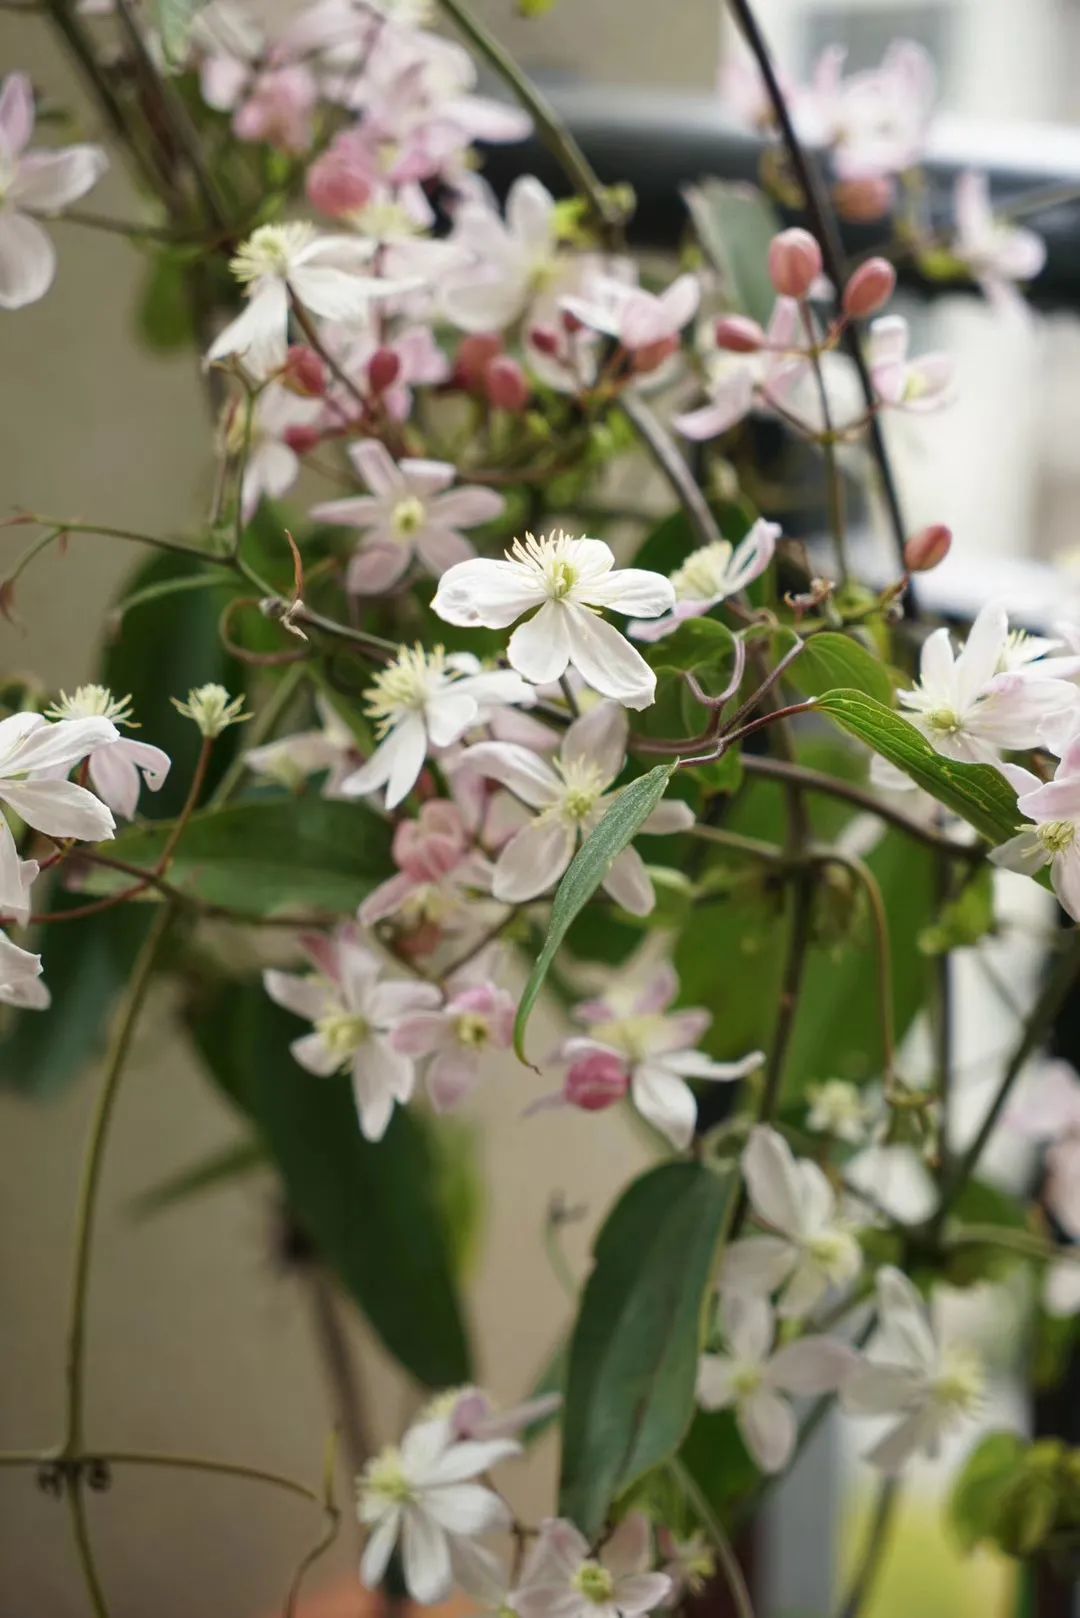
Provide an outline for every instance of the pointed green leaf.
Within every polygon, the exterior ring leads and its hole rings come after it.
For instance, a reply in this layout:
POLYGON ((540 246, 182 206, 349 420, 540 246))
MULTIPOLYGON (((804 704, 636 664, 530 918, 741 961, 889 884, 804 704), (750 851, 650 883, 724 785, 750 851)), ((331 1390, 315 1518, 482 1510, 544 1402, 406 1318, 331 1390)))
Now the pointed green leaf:
MULTIPOLYGON (((850 635, 826 631, 806 637, 801 654, 789 666, 787 677, 796 690, 807 697, 820 697, 838 689, 851 689, 869 696, 887 707, 892 707, 893 687, 886 668, 866 647, 850 635)), ((781 656, 797 639, 793 632, 784 632, 786 638, 780 649, 781 656)))
POLYGON ((601 884, 619 853, 628 845, 660 801, 676 766, 675 761, 655 768, 620 790, 604 817, 586 839, 566 871, 556 891, 545 941, 527 982, 519 1004, 514 1031, 514 1048, 520 1060, 524 1061, 524 1035, 531 1012, 557 952, 572 922, 601 884))
POLYGON ((714 179, 708 179, 686 187, 683 194, 704 253, 721 277, 721 288, 731 307, 766 326, 775 302, 775 292, 768 275, 768 246, 782 224, 776 209, 761 190, 753 186, 714 179))

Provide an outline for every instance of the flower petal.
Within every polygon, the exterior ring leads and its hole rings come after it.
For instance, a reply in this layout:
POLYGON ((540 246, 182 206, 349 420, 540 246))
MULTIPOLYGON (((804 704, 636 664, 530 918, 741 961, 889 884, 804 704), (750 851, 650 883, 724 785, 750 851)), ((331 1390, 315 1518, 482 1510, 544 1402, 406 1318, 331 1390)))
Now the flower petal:
POLYGON ((567 604, 547 600, 533 616, 518 626, 508 643, 507 658, 513 668, 525 678, 538 685, 554 682, 564 674, 571 655, 569 615, 573 609, 567 604))

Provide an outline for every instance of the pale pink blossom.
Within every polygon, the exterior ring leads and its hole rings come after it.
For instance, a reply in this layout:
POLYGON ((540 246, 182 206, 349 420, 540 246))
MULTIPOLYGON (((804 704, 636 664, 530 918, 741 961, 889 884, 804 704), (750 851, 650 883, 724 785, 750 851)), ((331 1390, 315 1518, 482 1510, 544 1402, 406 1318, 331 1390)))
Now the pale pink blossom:
POLYGON ((457 803, 440 799, 424 803, 415 819, 401 820, 395 832, 391 851, 398 873, 379 885, 360 906, 359 918, 366 927, 392 916, 400 916, 408 927, 433 926, 441 932, 458 929, 469 917, 472 891, 490 892, 493 868, 487 856, 476 847, 457 803))
POLYGON ((296 432, 313 428, 323 414, 323 405, 319 399, 303 397, 272 381, 261 389, 249 407, 246 400, 233 401, 227 408, 222 427, 222 440, 229 452, 243 461, 241 508, 243 522, 250 521, 263 498, 278 499, 293 485, 300 473, 300 458, 290 439, 296 432), (248 408, 252 413, 249 427, 248 408))
POLYGON ((232 122, 233 131, 239 140, 266 143, 283 152, 297 155, 305 153, 311 147, 314 131, 314 115, 318 97, 318 84, 310 69, 301 64, 290 64, 269 68, 256 74, 235 109, 232 122))
POLYGON ((736 547, 724 539, 698 548, 670 576, 677 600, 672 612, 657 620, 630 622, 627 632, 636 639, 653 642, 671 633, 684 621, 707 614, 714 607, 745 589, 768 568, 774 558, 776 543, 782 531, 778 525, 759 518, 736 547))
POLYGON ((658 616, 674 606, 674 589, 660 574, 640 569, 615 569, 612 550, 600 540, 561 534, 515 541, 503 560, 476 559, 456 564, 442 578, 431 606, 449 624, 503 629, 530 613, 508 641, 507 660, 525 678, 540 686, 559 679, 572 664, 595 691, 636 710, 649 706, 655 696, 656 676, 640 655, 619 632, 598 614, 607 607, 627 615, 658 616))
POLYGON ((289 1048, 298 1064, 319 1077, 346 1071, 350 1075, 361 1133, 369 1140, 379 1141, 387 1130, 395 1104, 406 1104, 412 1096, 415 1082, 415 1063, 392 1046, 391 1035, 398 1023, 411 1012, 437 1004, 440 995, 434 985, 413 980, 386 980, 376 956, 362 944, 359 930, 350 924, 331 935, 307 935, 302 942, 316 973, 305 977, 271 968, 264 973, 265 990, 276 1003, 313 1024, 313 1031, 294 1040, 289 1048))
POLYGON ((1030 229, 1012 224, 995 214, 992 207, 987 175, 966 170, 957 179, 954 191, 954 211, 956 231, 951 250, 966 266, 989 300, 999 308, 1023 307, 1016 290, 1017 283, 1033 280, 1044 267, 1047 248, 1042 237, 1030 229))
POLYGON ((442 1007, 418 1011, 403 1019, 392 1034, 393 1048, 416 1060, 427 1060, 425 1079, 428 1094, 436 1113, 450 1112, 465 1102, 511 1044, 517 1001, 486 974, 486 963, 478 969, 474 966, 454 975, 447 984, 447 997, 442 1007))
POLYGON ((798 103, 800 130, 808 137, 831 146, 836 174, 845 181, 898 175, 918 163, 923 153, 936 96, 936 74, 933 61, 923 47, 911 41, 893 40, 878 67, 843 76, 847 48, 833 45, 823 52, 813 73, 811 86, 798 103))
POLYGON ((452 1395, 444 1395, 435 1401, 436 1406, 449 1406, 438 1413, 446 1415, 455 1436, 459 1439, 485 1442, 498 1439, 516 1439, 531 1426, 553 1414, 562 1405, 562 1395, 555 1393, 539 1395, 501 1410, 486 1391, 476 1387, 468 1386, 454 1391, 452 1395))
POLYGON ((641 1512, 634 1512, 624 1518, 594 1556, 586 1539, 572 1523, 563 1519, 546 1519, 523 1567, 520 1583, 510 1596, 510 1606, 519 1618, 638 1618, 664 1602, 672 1583, 667 1574, 649 1571, 654 1561, 649 1521, 641 1512))
POLYGON ((506 201, 504 220, 491 205, 470 200, 457 211, 451 240, 467 260, 464 267, 445 276, 439 290, 442 312, 453 324, 471 333, 503 330, 524 314, 539 292, 550 292, 559 272, 555 201, 538 179, 524 175, 513 182, 506 201))
POLYGON ((14 944, 0 930, 0 1003, 20 1009, 44 1010, 50 1005, 50 993, 41 978, 42 964, 40 955, 29 952, 14 944))
MULTIPOLYGON (((566 732, 557 757, 550 760, 517 743, 481 742, 462 753, 456 768, 478 773, 503 785, 535 814, 503 847, 494 866, 492 889, 495 898, 510 905, 528 902, 551 890, 561 878, 579 845, 603 818, 612 802, 611 788, 625 765, 629 721, 623 708, 612 700, 598 704, 573 722, 566 732)), ((646 915, 656 902, 646 867, 633 846, 619 852, 602 881, 603 890, 633 914, 646 915)), ((643 834, 663 835, 685 829, 694 822, 691 809, 680 801, 661 803, 640 829, 643 834)))
POLYGON ((907 322, 902 316, 888 315, 875 320, 870 324, 867 358, 874 389, 882 404, 916 413, 928 413, 943 407, 951 401, 954 366, 950 356, 937 352, 913 358, 908 358, 909 334, 907 322))
POLYGON ((473 485, 451 489, 457 472, 452 463, 405 458, 397 463, 379 440, 369 439, 350 447, 349 456, 370 494, 316 504, 310 513, 315 520, 355 527, 361 531, 360 548, 351 561, 346 574, 347 589, 357 594, 375 595, 388 590, 403 576, 414 556, 437 578, 453 565, 476 554, 473 545, 460 530, 495 520, 505 508, 505 499, 495 491, 473 485))
POLYGON ((699 307, 701 288, 697 277, 691 274, 680 275, 662 294, 655 294, 608 275, 597 274, 587 279, 580 295, 571 294, 560 298, 560 306, 584 325, 618 341, 623 348, 635 352, 671 343, 676 346, 680 332, 694 317, 699 307))
POLYGON ((854 1351, 836 1338, 811 1334, 776 1348, 776 1326, 772 1307, 761 1298, 731 1297, 723 1302, 720 1313, 727 1353, 710 1352, 700 1357, 696 1399, 705 1410, 734 1409, 737 1426, 749 1453, 764 1473, 782 1472, 794 1454, 799 1428, 789 1396, 818 1396, 838 1389, 858 1363, 854 1351))
POLYGON ((55 276, 56 256, 51 240, 34 215, 54 216, 88 192, 104 174, 108 162, 104 149, 96 145, 73 145, 52 151, 27 149, 33 133, 35 119, 34 96, 29 78, 24 73, 11 73, 0 85, 0 308, 17 309, 39 300, 48 290, 55 276))
POLYGON ((712 1021, 712 1014, 702 1008, 669 1010, 678 992, 678 977, 666 961, 647 978, 632 967, 612 993, 602 1000, 586 1002, 576 1008, 575 1017, 587 1025, 587 1035, 570 1037, 562 1046, 561 1057, 572 1064, 591 1053, 602 1052, 621 1060, 630 1074, 630 1098, 637 1111, 677 1149, 685 1149, 692 1140, 697 1118, 697 1102, 688 1080, 734 1081, 758 1069, 765 1058, 757 1051, 737 1062, 715 1062, 697 1047, 712 1021))
POLYGON ((1007 1116, 1007 1121, 1027 1137, 1046 1146, 1044 1194, 1048 1208, 1060 1225, 1074 1241, 1080 1240, 1080 1077, 1069 1063, 1061 1059, 1044 1062, 1035 1082, 1029 1085, 1007 1116))
POLYGON ((1080 737, 1075 737, 1066 745, 1052 781, 1046 782, 1020 766, 1006 764, 1002 769, 1018 794, 1017 809, 1032 825, 1022 827, 1016 835, 992 850, 989 858, 998 866, 1030 876, 1049 866, 1051 883, 1061 905, 1074 920, 1080 920, 1080 737))
POLYGON ((686 437, 696 441, 707 441, 729 430, 753 410, 768 411, 772 403, 781 403, 810 363, 798 350, 803 339, 799 306, 792 298, 777 298, 769 323, 764 346, 751 352, 739 352, 713 347, 706 356, 706 388, 708 403, 673 417, 673 425, 686 437))
POLYGON ((328 798, 340 798, 342 783, 354 773, 362 759, 356 736, 323 693, 316 693, 315 705, 320 723, 317 728, 295 733, 247 751, 244 756, 247 767, 257 774, 293 789, 309 776, 327 772, 321 795, 328 798))
MULTIPOLYGON (((97 794, 117 815, 130 820, 136 813, 142 785, 155 792, 165 783, 171 767, 171 759, 162 749, 133 737, 119 736, 115 740, 93 749, 87 757, 89 783, 97 794)), ((61 691, 58 702, 47 711, 47 717, 60 720, 72 720, 101 716, 119 727, 132 724, 130 698, 115 699, 107 688, 97 685, 79 686, 71 696, 61 691)))

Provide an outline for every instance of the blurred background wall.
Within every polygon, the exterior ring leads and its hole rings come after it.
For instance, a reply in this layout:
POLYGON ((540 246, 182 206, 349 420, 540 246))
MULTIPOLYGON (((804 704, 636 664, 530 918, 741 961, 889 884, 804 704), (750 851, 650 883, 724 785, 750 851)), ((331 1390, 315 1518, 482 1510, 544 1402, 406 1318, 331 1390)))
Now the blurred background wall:
MULTIPOLYGON (((178 1449, 246 1460, 315 1480, 332 1409, 314 1351, 310 1293, 275 1261, 271 1187, 251 1180, 139 1225, 128 1207, 136 1193, 231 1138, 237 1127, 153 1014, 143 1024, 110 1146, 90 1313, 89 1440, 129 1449, 178 1449)), ((204 509, 210 464, 201 390, 190 360, 150 357, 133 342, 128 317, 139 268, 126 241, 58 224, 59 280, 39 306, 0 318, 0 504, 162 531, 181 529, 204 509)), ((973 302, 946 298, 923 321, 920 346, 945 346, 958 354, 961 400, 927 449, 915 439, 900 445, 912 516, 953 522, 967 563, 1004 551, 1065 556, 1075 543, 1077 326, 1064 318, 1000 332, 973 302)), ((567 1318, 567 1303, 539 1247, 545 1207, 553 1189, 587 1211, 566 1241, 571 1264, 580 1272, 596 1221, 641 1157, 641 1147, 620 1121, 571 1127, 557 1115, 520 1124, 520 1074, 510 1069, 479 1103, 489 1193, 485 1241, 470 1296, 485 1379, 502 1399, 521 1394, 567 1318)), ((300 1504, 248 1485, 127 1472, 90 1509, 115 1618, 247 1618, 277 1609, 291 1569, 318 1526, 300 1504)), ((1077 113, 1080 7, 1072 0, 931 0, 837 5, 770 0, 760 7, 781 59, 797 74, 827 40, 848 39, 856 63, 875 60, 896 33, 922 38, 940 60, 945 104, 988 121, 987 139, 1014 121, 1068 120, 1077 113)), ((94 1084, 91 1077, 45 1106, 0 1096, 0 1432, 5 1447, 37 1447, 58 1433, 68 1259, 79 1159, 94 1084)), ((528 64, 564 78, 709 92, 725 35, 716 3, 564 0, 547 19, 526 24, 510 15, 509 0, 486 0, 480 8, 528 64)), ((18 601, 24 630, 0 621, 3 661, 63 686, 88 676, 104 607, 133 554, 107 541, 76 537, 65 556, 52 552, 30 575, 18 601)), ((62 1507, 33 1489, 25 1475, 0 1474, 0 1616, 78 1618, 86 1611, 62 1507)), ((53 97, 79 100, 45 22, 0 12, 0 65, 24 68, 53 97)), ((379 1439, 397 1435, 411 1400, 361 1329, 350 1325, 372 1426, 379 1439)), ((547 1449, 521 1478, 523 1510, 535 1517, 546 1506, 554 1459, 547 1449)), ((116 173, 95 194, 95 205, 123 216, 133 202, 116 173)), ((353 1567, 357 1540, 349 1520, 323 1575, 353 1567)), ((0 534, 5 559, 23 543, 18 533, 0 534)), ((972 1613, 992 1610, 972 1592, 972 1613)))

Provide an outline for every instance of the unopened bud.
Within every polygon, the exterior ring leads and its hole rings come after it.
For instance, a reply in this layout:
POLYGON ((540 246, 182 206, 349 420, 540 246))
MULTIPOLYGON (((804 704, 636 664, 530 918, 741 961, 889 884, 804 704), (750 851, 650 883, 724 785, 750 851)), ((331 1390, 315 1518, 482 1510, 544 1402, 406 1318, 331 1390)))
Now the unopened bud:
POLYGON ((568 310, 561 311, 561 321, 565 332, 571 335, 575 335, 583 329, 584 323, 580 318, 568 310))
POLYGON ((753 353, 763 347, 767 340, 765 332, 758 322, 748 317, 737 315, 730 315, 718 318, 714 330, 715 341, 718 347, 725 350, 738 353, 753 353))
POLYGON ((588 1111, 602 1110, 623 1099, 629 1089, 629 1075, 622 1061, 615 1054, 596 1050, 582 1057, 571 1065, 565 1081, 564 1096, 568 1103, 588 1111))
POLYGON ((795 226, 778 234, 770 243, 768 255, 768 268, 773 287, 779 295, 799 299, 806 298, 822 270, 822 254, 816 239, 806 230, 795 226))
POLYGON ((484 374, 484 391, 489 401, 494 407, 513 413, 521 413, 528 404, 530 396, 529 384, 521 367, 514 359, 506 355, 498 355, 489 362, 484 374))
POLYGON ((855 223, 871 223, 881 218, 891 210, 895 197, 895 187, 891 178, 882 176, 843 181, 836 184, 833 190, 833 199, 837 211, 844 220, 855 223))
POLYGON ((549 326, 535 326, 529 331, 528 338, 531 345, 539 352, 549 356, 556 356, 560 349, 560 340, 557 332, 549 326))
POLYGON ((318 159, 308 171, 305 183, 308 200, 318 211, 335 218, 346 216, 365 207, 371 199, 373 191, 372 179, 363 164, 343 142, 337 142, 318 159))
POLYGON ((455 364, 455 374, 459 385, 471 391, 479 391, 483 389, 486 370, 491 361, 503 351, 502 338, 495 334, 474 334, 464 338, 458 349, 455 364))
POLYGON ((897 277, 893 265, 884 258, 876 257, 868 260, 857 269, 848 281, 843 291, 842 304, 844 312, 850 319, 863 319, 875 315, 889 302, 895 289, 897 277))
POLYGON ((295 343, 289 347, 284 368, 280 374, 280 382, 296 395, 308 398, 319 398, 325 395, 328 381, 328 369, 325 362, 310 346, 295 343))
POLYGON ((659 368, 679 347, 679 339, 674 335, 670 335, 632 351, 633 370, 639 374, 647 374, 659 368))
POLYGON ((185 702, 171 697, 172 703, 182 715, 191 719, 195 722, 204 738, 209 739, 216 738, 227 726, 244 722, 253 716, 242 712, 245 699, 243 694, 232 699, 227 690, 220 685, 211 683, 191 690, 185 702))
POLYGON ((916 573, 926 572, 940 565, 949 553, 952 542, 952 532, 945 524, 930 524, 907 540, 904 550, 905 564, 909 572, 916 573))
POLYGON ((296 424, 286 428, 282 436, 285 443, 295 454, 302 457, 316 448, 322 439, 318 429, 312 425, 296 424))
POLYGON ((374 393, 382 393, 397 381, 401 371, 401 362, 397 353, 389 347, 379 347, 372 356, 367 367, 369 385, 374 393))

